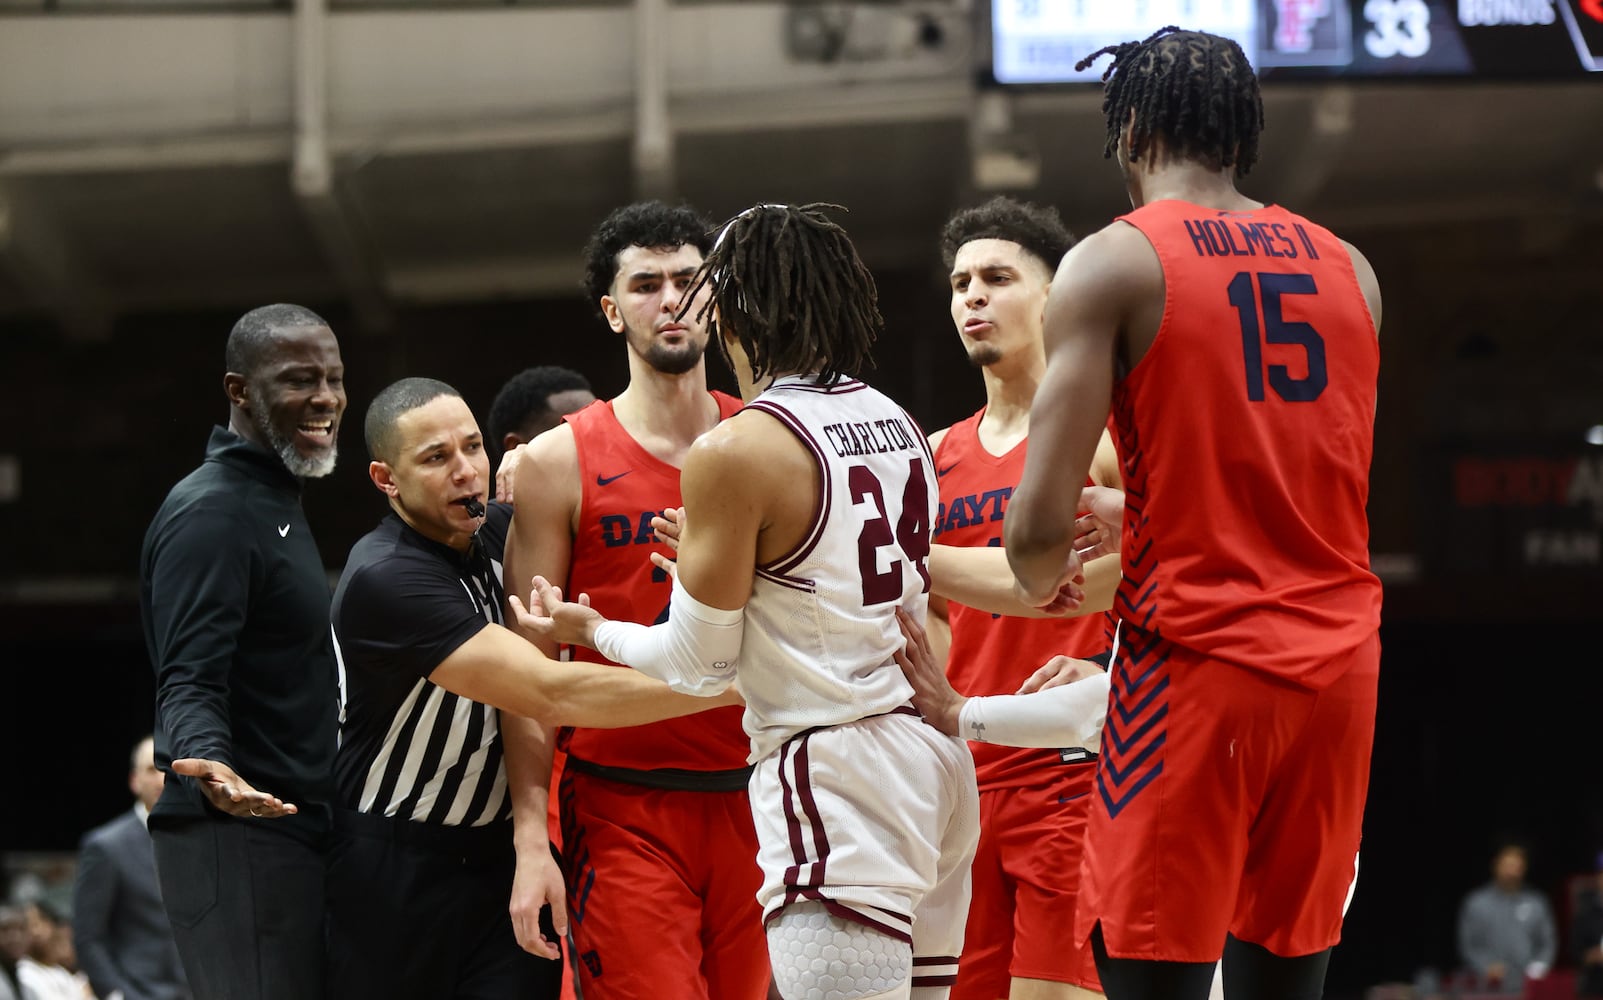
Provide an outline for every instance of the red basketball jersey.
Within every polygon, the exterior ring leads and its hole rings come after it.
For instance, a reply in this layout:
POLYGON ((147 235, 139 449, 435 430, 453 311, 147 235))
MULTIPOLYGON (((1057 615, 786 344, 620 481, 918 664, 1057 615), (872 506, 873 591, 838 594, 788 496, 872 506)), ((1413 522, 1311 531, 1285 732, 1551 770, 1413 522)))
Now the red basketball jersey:
MULTIPOLYGON (((955 689, 968 696, 1013 694, 1033 670, 1057 654, 1089 657, 1107 649, 1102 614, 1066 619, 1034 619, 997 615, 953 602, 948 603, 952 636, 947 673, 955 689)), ((1002 456, 991 455, 979 441, 978 430, 984 409, 947 430, 935 454, 940 503, 934 542, 965 547, 1000 546, 1006 505, 1022 474, 1027 452, 1027 439, 1002 456)), ((984 790, 1038 783, 1045 768, 1094 759, 1085 751, 1018 748, 971 742, 979 787, 984 790)))
MULTIPOLYGON (((672 581, 649 561, 650 551, 672 552, 654 539, 650 518, 667 508, 681 506, 680 470, 649 453, 618 423, 611 401, 599 401, 565 417, 574 434, 583 494, 565 594, 588 593, 593 607, 610 619, 652 624, 666 619, 672 581)), ((706 771, 745 768, 750 742, 741 725, 742 709, 731 705, 685 717, 623 729, 571 729, 564 732, 563 747, 571 756, 605 766, 646 770, 667 768, 706 771)), ((714 391, 722 420, 741 409, 738 398, 714 391)), ((573 647, 573 657, 594 662, 610 662, 592 649, 573 647)))
POLYGON ((1382 587, 1369 568, 1367 503, 1379 361, 1377 334, 1347 251, 1332 233, 1280 207, 1228 212, 1165 199, 1121 217, 1146 235, 1161 261, 1167 298, 1161 328, 1145 356, 1115 387, 1113 406, 1128 500, 1122 541, 1124 578, 1114 611, 1120 619, 1177 644, 1317 689, 1339 676, 1341 657, 1375 634, 1379 621, 1382 587))

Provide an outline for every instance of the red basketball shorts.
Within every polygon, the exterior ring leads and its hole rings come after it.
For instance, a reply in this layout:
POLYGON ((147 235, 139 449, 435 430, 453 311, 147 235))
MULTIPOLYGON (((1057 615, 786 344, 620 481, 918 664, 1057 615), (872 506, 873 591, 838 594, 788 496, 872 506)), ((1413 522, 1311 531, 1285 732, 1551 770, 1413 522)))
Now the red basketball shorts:
POLYGON ((1347 667, 1329 687, 1315 691, 1169 644, 1157 636, 1125 628, 1113 667, 1109 713, 1101 744, 1075 935, 1083 943, 1100 920, 1108 953, 1113 957, 1208 963, 1220 958, 1226 933, 1291 958, 1320 952, 1339 941, 1344 903, 1359 845, 1373 740, 1380 652, 1378 635, 1343 657, 1347 667))
POLYGON ((589 1000, 764 1000, 770 977, 766 936, 756 896, 762 877, 756 862, 757 842, 746 791, 686 791, 651 789, 581 773, 570 764, 564 768, 561 801, 564 861, 571 934, 579 980, 578 993, 589 1000))
POLYGON ((1045 771, 1039 784, 983 790, 980 794, 980 839, 972 870, 972 894, 962 958, 950 1000, 995 1000, 1009 995, 1012 978, 1063 982, 1101 993, 1091 949, 1072 940, 1065 917, 1075 912, 1089 808, 1094 790, 1094 760, 1045 771))

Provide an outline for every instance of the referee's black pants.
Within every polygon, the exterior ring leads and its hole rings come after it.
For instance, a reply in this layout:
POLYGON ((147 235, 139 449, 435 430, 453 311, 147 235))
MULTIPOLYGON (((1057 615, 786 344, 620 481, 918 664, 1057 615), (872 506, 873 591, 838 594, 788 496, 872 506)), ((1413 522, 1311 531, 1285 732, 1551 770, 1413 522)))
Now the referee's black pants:
MULTIPOLYGON (((475 828, 444 827, 336 810, 328 868, 328 997, 348 1000, 558 1000, 563 964, 526 953, 517 943, 508 910, 515 867, 511 823, 475 828)), ((548 939, 556 940, 545 913, 541 920, 548 939)))
POLYGON ((324 994, 324 893, 325 859, 319 842, 269 827, 282 819, 244 820, 218 814, 199 818, 151 817, 150 828, 160 888, 184 970, 195 1000, 319 1000, 324 994))

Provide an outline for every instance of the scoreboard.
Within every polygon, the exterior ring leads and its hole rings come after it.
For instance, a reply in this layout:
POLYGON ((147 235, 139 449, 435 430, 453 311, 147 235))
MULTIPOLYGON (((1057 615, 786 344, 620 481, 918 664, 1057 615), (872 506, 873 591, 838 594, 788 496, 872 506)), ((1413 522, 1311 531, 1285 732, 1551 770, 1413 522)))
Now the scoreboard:
POLYGON ((991 0, 991 82, 1002 85, 1048 85, 1098 81, 1109 63, 1105 56, 1083 72, 1075 72, 1074 63, 1105 45, 1141 39, 1166 24, 1235 38, 1265 82, 1297 79, 1453 77, 1487 79, 1543 79, 1592 77, 1603 86, 1603 0, 991 0))

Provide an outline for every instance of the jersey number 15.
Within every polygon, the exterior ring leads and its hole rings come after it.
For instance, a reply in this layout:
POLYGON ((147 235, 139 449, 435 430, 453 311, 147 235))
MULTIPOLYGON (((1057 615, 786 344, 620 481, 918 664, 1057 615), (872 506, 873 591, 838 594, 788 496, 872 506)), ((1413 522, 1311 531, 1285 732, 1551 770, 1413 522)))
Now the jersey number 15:
POLYGON ((1268 383, 1282 400, 1289 402, 1305 402, 1317 399, 1327 385, 1325 341, 1309 323, 1283 319, 1281 299, 1285 295, 1317 295, 1317 289, 1313 275, 1301 274, 1239 272, 1228 284, 1228 301, 1238 312, 1240 319, 1248 399, 1262 402, 1265 398, 1265 368, 1263 360, 1263 344, 1296 344, 1306 352, 1307 374, 1302 378, 1292 378, 1286 365, 1274 364, 1268 366, 1268 383), (1263 328, 1258 325, 1259 298, 1262 304, 1263 328), (1257 280, 1257 295, 1254 288, 1254 276, 1257 280))

